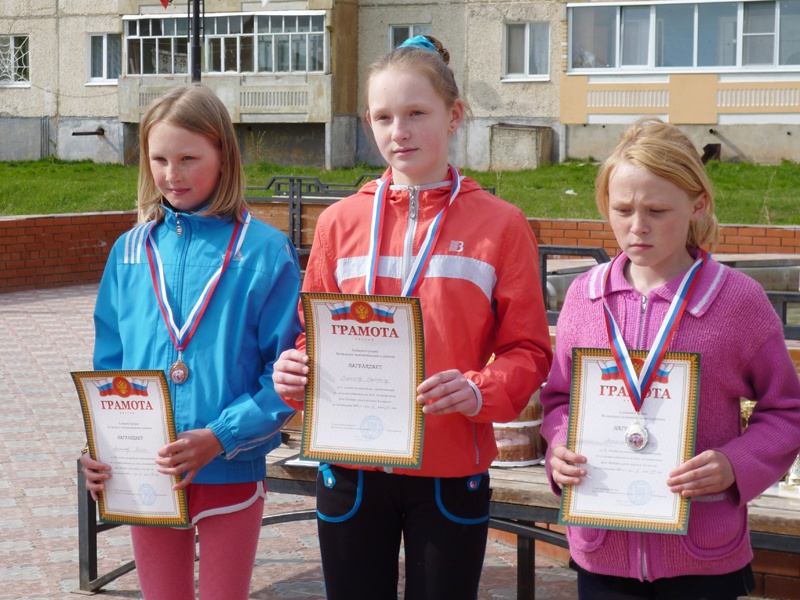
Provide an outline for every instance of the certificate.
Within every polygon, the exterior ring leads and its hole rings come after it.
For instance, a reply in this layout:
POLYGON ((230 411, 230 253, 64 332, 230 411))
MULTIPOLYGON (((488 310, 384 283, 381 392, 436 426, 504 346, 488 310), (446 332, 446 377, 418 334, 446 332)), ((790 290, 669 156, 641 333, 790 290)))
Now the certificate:
POLYGON ((97 371, 72 373, 81 404, 91 458, 110 465, 112 476, 105 481, 105 491, 99 493, 100 520, 109 523, 180 527, 189 525, 187 506, 184 490, 173 491, 172 486, 179 482, 181 477, 158 473, 155 461, 158 450, 177 438, 168 386, 163 371, 97 371))
POLYGON ((424 379, 424 343, 419 298, 302 292, 301 299, 305 318, 307 351, 310 361, 305 400, 301 450, 301 458, 317 461, 390 467, 420 468, 424 425, 422 406, 416 402, 416 388, 424 379))
MULTIPOLYGON (((657 375, 643 403, 639 420, 646 429, 647 444, 636 451, 625 441, 626 431, 638 420, 626 388, 619 376, 610 349, 573 348, 572 383, 567 447, 587 458, 586 475, 579 486, 564 486, 558 524, 686 535, 689 513, 689 500, 670 491, 666 483, 669 473, 694 455, 699 379, 700 355, 693 353, 666 353, 658 369, 657 375)), ((639 370, 647 354, 643 351, 629 351, 634 367, 639 370)))

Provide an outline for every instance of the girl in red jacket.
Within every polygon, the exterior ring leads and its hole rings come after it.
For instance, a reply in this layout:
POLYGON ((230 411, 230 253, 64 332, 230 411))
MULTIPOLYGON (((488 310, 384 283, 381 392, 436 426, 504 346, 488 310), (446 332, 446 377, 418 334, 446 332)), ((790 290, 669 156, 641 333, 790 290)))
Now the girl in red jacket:
MULTIPOLYGON (((317 480, 318 527, 328 599, 397 599, 399 543, 405 543, 406 599, 475 599, 486 545, 490 497, 488 468, 497 454, 492 423, 514 420, 548 373, 552 353, 538 274, 537 244, 526 218, 517 208, 489 194, 448 163, 448 141, 464 120, 465 107, 448 64, 449 55, 435 38, 416 37, 372 65, 367 79, 365 119, 389 168, 380 180, 386 181, 383 216, 372 220, 380 182, 370 182, 355 195, 328 208, 318 222, 303 288, 307 291, 364 294, 374 274, 374 294, 393 296, 408 295, 420 297, 424 326, 426 379, 417 390, 426 415, 421 468, 383 470, 365 466, 322 465, 332 476, 317 480), (429 244, 426 232, 441 213, 440 233, 429 244), (370 231, 381 227, 380 248, 370 248, 370 231)), ((301 409, 309 368, 302 334, 296 350, 285 351, 276 363, 273 376, 276 392, 301 409)))

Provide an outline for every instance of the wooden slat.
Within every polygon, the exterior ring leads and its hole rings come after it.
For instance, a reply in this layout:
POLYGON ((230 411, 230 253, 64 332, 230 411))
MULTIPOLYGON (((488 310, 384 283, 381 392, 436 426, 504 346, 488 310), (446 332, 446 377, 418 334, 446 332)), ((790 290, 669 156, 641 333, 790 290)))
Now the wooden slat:
MULTIPOLYGON (((492 502, 531 507, 559 509, 560 499, 552 493, 543 465, 512 468, 490 468, 491 486, 493 491, 492 502)), ((770 496, 760 496, 749 504, 749 523, 752 531, 793 536, 800 538, 800 500, 770 496)), ((290 466, 284 465, 285 461, 298 456, 299 440, 291 438, 288 446, 282 445, 267 456, 268 478, 284 479, 307 482, 315 482, 316 468, 290 466)))

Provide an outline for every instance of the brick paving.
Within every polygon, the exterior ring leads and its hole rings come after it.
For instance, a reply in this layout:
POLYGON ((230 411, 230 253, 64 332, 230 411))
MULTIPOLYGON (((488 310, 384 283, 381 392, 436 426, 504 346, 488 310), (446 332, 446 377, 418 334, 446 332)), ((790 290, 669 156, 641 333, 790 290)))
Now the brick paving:
MULTIPOLYGON (((0 600, 45 600, 74 598, 78 587, 78 516, 76 496, 76 459, 85 437, 77 396, 68 372, 90 369, 93 334, 92 313, 97 288, 96 284, 54 289, 0 294, 0 486, 0 600)), ((262 528, 251 588, 251 598, 264 600, 324 598, 315 522, 308 521, 275 525, 262 528)), ((479 600, 509 600, 516 597, 516 549, 508 544, 490 540, 481 581, 479 600)), ((537 599, 542 600, 571 600, 576 597, 574 573, 552 559, 537 555, 537 599)), ((132 553, 127 528, 121 527, 101 534, 98 540, 98 573, 103 574, 130 560, 132 553)), ((265 515, 314 507, 312 498, 273 493, 266 504, 265 515)), ((134 570, 106 586, 103 597, 129 599, 142 598, 134 570)))

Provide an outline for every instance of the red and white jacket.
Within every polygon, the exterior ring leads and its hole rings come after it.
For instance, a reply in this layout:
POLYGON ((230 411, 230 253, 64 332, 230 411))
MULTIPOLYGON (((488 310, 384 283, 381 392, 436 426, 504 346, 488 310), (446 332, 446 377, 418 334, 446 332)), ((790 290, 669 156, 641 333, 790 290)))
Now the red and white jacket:
MULTIPOLYGON (((481 189, 475 181, 462 177, 461 190, 448 210, 423 279, 413 294, 420 297, 424 326, 426 377, 451 369, 458 369, 478 389, 481 405, 476 415, 470 417, 460 414, 426 416, 421 469, 393 469, 394 473, 419 476, 462 477, 486 471, 497 454, 492 423, 514 420, 547 376, 553 357, 538 272, 538 251, 535 236, 521 210, 481 189)), ((371 216, 377 181, 366 184, 358 193, 327 208, 319 219, 303 285, 304 291, 364 294, 368 271, 371 216)), ((450 182, 437 188, 392 186, 387 194, 378 269, 374 294, 399 296, 403 280, 424 239, 429 224, 450 199, 450 182)), ((297 348, 305 349, 305 336, 299 335, 297 348)), ((302 409, 302 403, 290 402, 294 406, 302 409)), ((391 177, 391 168, 382 177, 391 177)))

